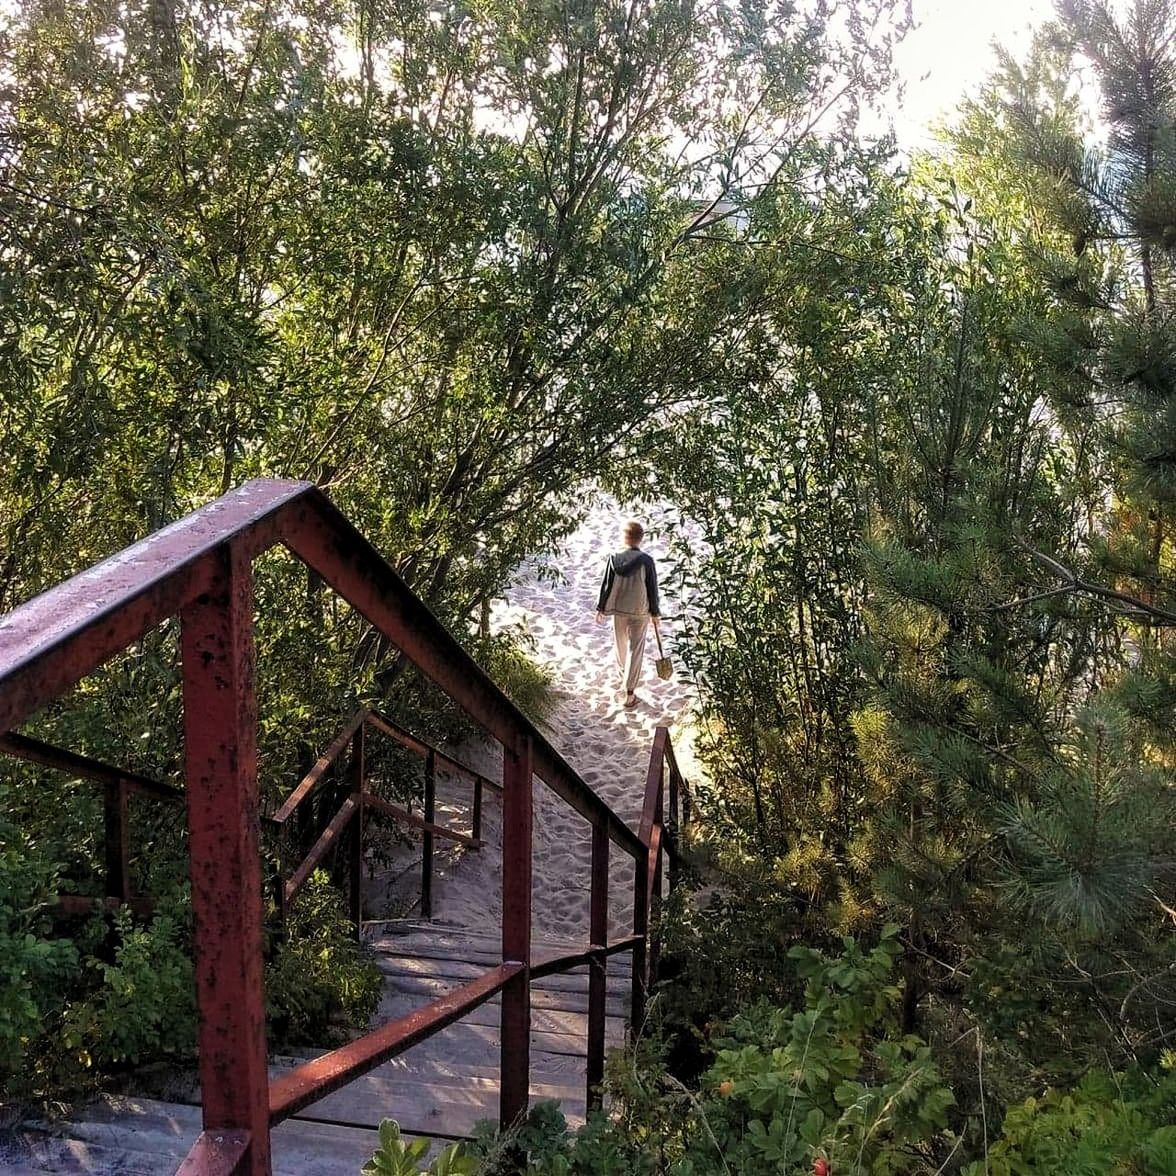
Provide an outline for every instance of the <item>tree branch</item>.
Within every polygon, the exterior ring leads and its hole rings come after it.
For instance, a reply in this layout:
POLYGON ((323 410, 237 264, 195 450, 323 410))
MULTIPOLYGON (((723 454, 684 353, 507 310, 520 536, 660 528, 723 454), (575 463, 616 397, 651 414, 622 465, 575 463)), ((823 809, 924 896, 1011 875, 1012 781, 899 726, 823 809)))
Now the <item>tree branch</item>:
POLYGON ((998 606, 998 610, 1046 596, 1069 592, 1081 592, 1128 607, 1130 611, 1139 615, 1139 619, 1163 626, 1176 625, 1176 613, 1152 605, 1139 598, 1082 579, 1073 571, 1052 557, 1032 547, 1023 540, 1018 538, 1014 542, 1027 554, 1059 578, 1065 581, 1064 585, 1054 590, 998 606))

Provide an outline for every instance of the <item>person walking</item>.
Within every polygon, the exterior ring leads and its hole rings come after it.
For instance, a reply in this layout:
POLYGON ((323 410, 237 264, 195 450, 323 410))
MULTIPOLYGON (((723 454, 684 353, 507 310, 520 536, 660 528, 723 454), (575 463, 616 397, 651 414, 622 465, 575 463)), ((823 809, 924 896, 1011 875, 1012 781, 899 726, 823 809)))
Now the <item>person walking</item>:
POLYGON ((630 520, 624 524, 622 532, 623 550, 608 557, 597 604, 596 621, 601 624, 607 615, 613 618, 616 656, 620 673, 625 707, 632 708, 638 703, 635 691, 641 675, 647 631, 650 621, 660 636, 660 612, 656 566, 651 556, 639 550, 645 532, 640 523, 630 520))

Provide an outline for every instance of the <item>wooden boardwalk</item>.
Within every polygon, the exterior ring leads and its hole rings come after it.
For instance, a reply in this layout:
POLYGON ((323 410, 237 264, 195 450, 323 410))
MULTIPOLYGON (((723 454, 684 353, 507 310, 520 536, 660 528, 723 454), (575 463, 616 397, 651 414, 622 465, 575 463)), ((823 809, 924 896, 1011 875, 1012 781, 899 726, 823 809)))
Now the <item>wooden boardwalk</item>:
MULTIPOLYGON (((441 1141, 470 1135, 479 1121, 498 1119, 499 1003, 497 999, 317 1103, 273 1131, 274 1173, 282 1176, 355 1176, 376 1147, 376 1129, 383 1118, 396 1118, 405 1134, 441 1141)), ((75 1110, 71 1117, 57 1124, 31 1123, 0 1133, 0 1175, 15 1176, 46 1172, 141 1176, 171 1176, 200 1131, 199 1105, 107 1095, 75 1110)), ((375 1024, 391 1020, 455 988, 499 962, 498 945, 491 939, 433 923, 375 924, 367 934, 386 984, 375 1024)), ((571 1125, 584 1121, 587 1024, 587 968, 532 982, 531 1102, 556 1099, 571 1125)), ((606 1036, 610 1048, 623 1044, 630 983, 627 957, 609 960, 606 1036)), ((299 1056, 272 1057, 271 1077, 315 1055, 312 1051, 299 1056)), ((570 950, 572 945, 535 940, 535 955, 570 950)))

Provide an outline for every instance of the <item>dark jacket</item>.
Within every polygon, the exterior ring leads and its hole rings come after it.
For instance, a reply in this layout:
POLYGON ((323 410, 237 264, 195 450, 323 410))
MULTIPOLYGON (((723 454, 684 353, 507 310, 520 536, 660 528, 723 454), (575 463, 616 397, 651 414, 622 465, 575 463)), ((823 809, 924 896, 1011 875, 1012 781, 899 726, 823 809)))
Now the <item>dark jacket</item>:
POLYGON ((596 610, 608 614, 647 615, 660 616, 656 567, 652 557, 636 548, 631 547, 608 557, 596 610))

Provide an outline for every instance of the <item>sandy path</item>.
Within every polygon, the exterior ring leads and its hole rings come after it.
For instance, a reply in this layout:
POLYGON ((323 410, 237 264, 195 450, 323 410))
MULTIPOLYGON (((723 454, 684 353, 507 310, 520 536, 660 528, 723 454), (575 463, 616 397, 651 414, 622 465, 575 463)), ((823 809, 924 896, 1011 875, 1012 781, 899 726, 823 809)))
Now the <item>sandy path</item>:
MULTIPOLYGON (((654 675, 655 644, 650 631, 638 707, 628 711, 621 705, 610 623, 594 624, 595 603, 606 556, 620 546, 616 537, 626 516, 616 502, 601 495, 584 524, 569 538, 556 559, 524 565, 507 597, 491 611, 495 630, 511 628, 522 635, 535 659, 551 671, 560 699, 546 734, 553 745, 624 821, 637 829, 655 727, 668 725, 685 775, 695 773, 687 722, 692 702, 691 690, 680 673, 665 683, 654 675), (559 582, 551 583, 551 571, 560 572, 559 582)), ((583 942, 587 937, 591 827, 539 782, 535 784, 534 934, 542 938, 583 942)), ((487 805, 484 817, 486 848, 439 872, 435 888, 435 916, 438 920, 496 934, 501 908, 501 813, 496 799, 487 805)), ((631 927, 632 861, 614 845, 610 863, 610 919, 615 936, 631 927)), ((643 547, 659 561, 668 653, 673 657, 673 618, 680 606, 663 588, 671 569, 656 531, 658 511, 642 514, 651 533, 643 547)), ((501 752, 495 747, 467 747, 461 757, 496 779, 501 779, 501 752)))

